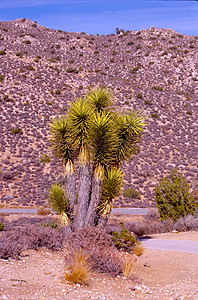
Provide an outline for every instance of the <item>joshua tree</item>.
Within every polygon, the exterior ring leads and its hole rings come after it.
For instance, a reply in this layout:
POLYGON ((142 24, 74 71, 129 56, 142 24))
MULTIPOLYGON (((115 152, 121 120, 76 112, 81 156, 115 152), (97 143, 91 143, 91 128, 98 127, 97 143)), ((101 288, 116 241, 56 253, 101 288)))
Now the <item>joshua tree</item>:
MULTIPOLYGON (((51 124, 51 146, 54 153, 61 161, 64 166, 65 174, 64 194, 62 197, 64 204, 68 202, 67 209, 64 205, 64 212, 72 223, 72 228, 80 228, 83 226, 92 226, 106 222, 113 205, 113 201, 119 194, 121 189, 123 174, 119 167, 121 167, 122 161, 129 159, 137 151, 137 144, 139 141, 145 125, 143 112, 133 111, 127 113, 119 114, 113 111, 112 106, 112 93, 106 89, 96 89, 91 91, 82 99, 80 98, 71 104, 67 115, 53 120, 51 124)), ((57 201, 57 187, 55 184, 50 191, 51 204, 57 201)), ((58 191, 59 195, 62 192, 58 191)))

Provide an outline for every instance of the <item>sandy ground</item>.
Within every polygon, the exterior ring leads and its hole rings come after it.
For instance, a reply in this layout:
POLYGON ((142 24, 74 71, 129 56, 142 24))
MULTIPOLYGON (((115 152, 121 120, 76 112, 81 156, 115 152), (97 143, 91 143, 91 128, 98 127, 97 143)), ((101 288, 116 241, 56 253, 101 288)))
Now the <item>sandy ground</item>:
MULTIPOLYGON (((53 252, 43 248, 38 251, 29 250, 24 252, 21 260, 0 260, 0 299, 29 299, 33 300, 56 299, 101 299, 105 300, 132 299, 162 299, 166 300, 193 299, 198 299, 198 255, 173 251, 151 250, 146 249, 141 257, 138 257, 134 265, 132 276, 128 278, 121 276, 113 278, 105 274, 94 273, 88 286, 83 286, 71 284, 64 280, 65 263, 64 262, 64 251, 53 252)), ((152 237, 163 239, 170 239, 198 241, 198 232, 187 232, 183 233, 171 233, 152 235, 152 237)), ((13 216, 7 218, 11 219, 16 218, 13 216)))
MULTIPOLYGON (((38 251, 28 250, 23 253, 23 257, 20 261, 10 260, 8 261, 0 260, 0 299, 97 299, 176 299, 198 299, 198 255, 178 252, 154 250, 145 250, 142 256, 138 258, 134 265, 133 274, 131 278, 119 277, 112 278, 107 275, 95 273, 92 277, 89 286, 72 285, 64 281, 64 252, 52 252, 46 249, 42 249, 38 251)), ((188 234, 189 240, 191 235, 194 239, 198 232, 188 234)))

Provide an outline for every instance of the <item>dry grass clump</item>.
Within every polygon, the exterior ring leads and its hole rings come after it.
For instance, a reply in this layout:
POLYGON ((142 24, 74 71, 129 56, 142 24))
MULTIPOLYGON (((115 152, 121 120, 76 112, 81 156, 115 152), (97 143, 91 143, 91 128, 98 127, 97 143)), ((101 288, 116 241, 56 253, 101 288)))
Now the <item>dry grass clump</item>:
POLYGON ((142 255, 144 251, 144 247, 143 246, 139 241, 138 239, 136 243, 134 246, 133 250, 133 254, 135 254, 137 256, 141 256, 142 255))
POLYGON ((133 256, 129 254, 126 254, 123 258, 123 264, 122 271, 124 276, 126 277, 130 277, 132 274, 134 270, 134 263, 135 261, 133 256))
POLYGON ((67 269, 65 273, 65 279, 70 282, 77 284, 82 284, 87 285, 90 279, 92 274, 92 270, 90 260, 88 255, 82 250, 75 250, 75 252, 71 253, 70 254, 70 261, 67 266, 67 269))

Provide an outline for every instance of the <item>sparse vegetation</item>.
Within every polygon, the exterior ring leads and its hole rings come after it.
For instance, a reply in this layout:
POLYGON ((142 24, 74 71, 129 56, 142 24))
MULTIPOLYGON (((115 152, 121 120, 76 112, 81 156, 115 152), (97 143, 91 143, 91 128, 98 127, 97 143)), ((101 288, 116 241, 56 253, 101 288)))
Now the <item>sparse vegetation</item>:
POLYGON ((139 192, 133 188, 127 188, 129 189, 125 189, 123 192, 123 196, 126 197, 131 198, 129 199, 137 198, 135 199, 140 199, 141 196, 139 192))
POLYGON ((12 134, 18 134, 22 135, 23 133, 22 129, 18 127, 14 127, 16 128, 12 128, 11 131, 12 134))
POLYGON ((0 75, 0 82, 3 82, 5 77, 4 75, 0 75))
POLYGON ((44 163, 48 163, 52 161, 51 160, 50 156, 46 155, 48 154, 43 154, 43 155, 40 159, 40 161, 44 163))
POLYGON ((157 119, 158 119, 158 114, 156 113, 152 113, 151 116, 152 118, 157 119))
POLYGON ((2 222, 0 222, 0 231, 3 231, 4 229, 4 223, 2 222))
POLYGON ((119 249, 126 250, 124 251, 132 252, 134 246, 136 242, 136 239, 134 235, 132 235, 130 231, 129 231, 125 228, 123 223, 120 223, 120 224, 122 228, 120 232, 115 232, 117 231, 112 232, 112 239, 114 243, 115 247, 117 247, 119 249))
POLYGON ((163 91, 163 88, 159 86, 154 85, 153 87, 152 85, 152 89, 155 90, 159 91, 163 91))
POLYGON ((6 51, 4 50, 0 50, 0 55, 6 55, 6 51))
POLYGON ((26 40, 22 42, 25 44, 30 45, 31 43, 31 41, 30 40, 26 40))

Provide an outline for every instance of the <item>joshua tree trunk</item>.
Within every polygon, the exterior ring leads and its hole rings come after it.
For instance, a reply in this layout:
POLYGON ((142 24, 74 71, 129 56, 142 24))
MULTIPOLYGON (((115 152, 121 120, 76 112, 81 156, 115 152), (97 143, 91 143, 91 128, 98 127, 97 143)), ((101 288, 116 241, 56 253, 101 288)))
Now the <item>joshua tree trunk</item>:
POLYGON ((104 227, 106 226, 108 221, 108 217, 104 217, 102 215, 99 219, 98 224, 99 226, 104 227))
POLYGON ((75 218, 75 229, 77 229, 83 227, 85 224, 85 220, 87 213, 88 205, 89 201, 90 187, 90 173, 89 166, 88 164, 84 164, 80 166, 79 175, 79 188, 77 206, 77 212, 75 218))
POLYGON ((76 203, 76 179, 74 171, 72 174, 67 174, 65 177, 65 191, 67 195, 68 193, 69 199, 70 206, 72 211, 74 211, 75 201, 76 203))
POLYGON ((85 223, 86 226, 94 226, 95 224, 96 214, 96 210, 100 202, 100 195, 101 181, 102 181, 101 177, 97 178, 94 174, 93 179, 92 185, 91 198, 90 203, 88 209, 86 218, 85 223))
POLYGON ((74 212, 74 209, 76 201, 76 177, 75 175, 73 163, 69 162, 68 162, 65 167, 65 174, 66 172, 65 179, 65 192, 69 197, 69 202, 72 213, 74 212))

